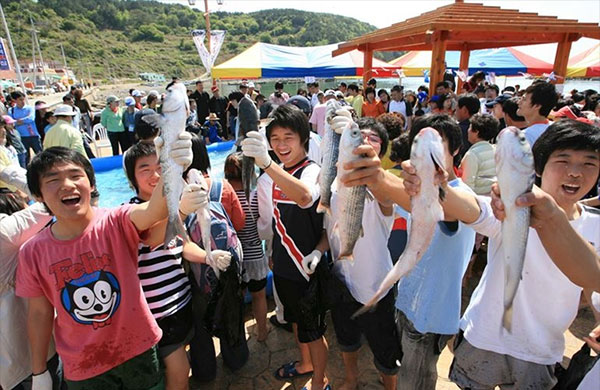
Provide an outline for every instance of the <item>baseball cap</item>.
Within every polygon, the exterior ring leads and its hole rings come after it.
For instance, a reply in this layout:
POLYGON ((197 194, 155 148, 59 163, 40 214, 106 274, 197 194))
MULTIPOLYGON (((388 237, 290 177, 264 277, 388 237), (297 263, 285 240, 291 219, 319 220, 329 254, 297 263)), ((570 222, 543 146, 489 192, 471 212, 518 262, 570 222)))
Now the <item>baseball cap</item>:
POLYGON ((311 111, 311 104, 309 100, 303 96, 299 95, 295 95, 295 96, 290 97, 286 103, 286 104, 290 104, 295 106, 302 110, 305 114, 310 115, 311 111))
POLYGON ((126 106, 131 106, 135 105, 135 99, 134 101, 133 97, 129 96, 124 99, 124 102, 126 106))
POLYGON ((142 97, 142 93, 138 90, 134 90, 131 95, 134 97, 142 97))
POLYGON ((106 99, 106 103, 109 104, 113 102, 115 102, 119 100, 117 97, 118 96, 112 95, 108 95, 106 99))
POLYGON ((510 94, 503 94, 498 96, 493 100, 485 103, 486 108, 490 108, 499 103, 501 104, 512 97, 510 94))
POLYGON ((331 96, 334 97, 336 96, 335 91, 334 91, 330 89, 329 89, 325 91, 324 96, 327 97, 331 96))

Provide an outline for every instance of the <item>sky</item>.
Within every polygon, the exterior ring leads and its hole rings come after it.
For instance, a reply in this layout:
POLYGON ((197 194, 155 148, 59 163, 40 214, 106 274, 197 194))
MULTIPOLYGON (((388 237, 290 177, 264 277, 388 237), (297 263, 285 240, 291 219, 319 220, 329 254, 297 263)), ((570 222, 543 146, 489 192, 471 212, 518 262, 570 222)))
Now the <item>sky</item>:
MULTIPOLYGON (((444 5, 450 4, 454 0, 283 0, 223 0, 220 6, 216 0, 208 0, 209 11, 240 12, 252 12, 265 9, 280 8, 289 8, 315 12, 333 13, 354 18, 371 24, 379 28, 386 27, 390 25, 432 10, 444 5)), ((556 16, 562 19, 573 19, 583 22, 589 22, 600 23, 600 1, 596 0, 522 0, 518 1, 502 0, 491 1, 483 0, 476 1, 470 0, 464 0, 491 6, 499 6, 506 9, 515 9, 526 12, 535 12, 541 15, 550 16, 556 16)), ((538 55, 544 60, 553 59, 555 49, 555 45, 538 45, 530 48, 529 55, 538 55)), ((592 46, 596 41, 588 39, 581 39, 573 44, 571 53, 577 53, 592 46)), ((204 10, 204 0, 195 0, 194 8, 204 10)), ((167 3, 189 4, 187 0, 160 0, 167 3)))

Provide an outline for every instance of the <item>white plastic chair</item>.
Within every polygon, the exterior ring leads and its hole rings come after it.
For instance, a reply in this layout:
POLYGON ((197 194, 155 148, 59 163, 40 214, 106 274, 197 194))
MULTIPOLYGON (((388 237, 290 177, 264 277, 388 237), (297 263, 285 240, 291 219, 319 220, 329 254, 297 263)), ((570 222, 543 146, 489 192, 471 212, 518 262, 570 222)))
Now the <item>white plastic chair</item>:
POLYGON ((111 145, 106 128, 103 127, 102 124, 99 123, 93 126, 92 135, 92 141, 93 141, 97 157, 100 157, 99 149, 103 147, 107 147, 112 149, 111 145))

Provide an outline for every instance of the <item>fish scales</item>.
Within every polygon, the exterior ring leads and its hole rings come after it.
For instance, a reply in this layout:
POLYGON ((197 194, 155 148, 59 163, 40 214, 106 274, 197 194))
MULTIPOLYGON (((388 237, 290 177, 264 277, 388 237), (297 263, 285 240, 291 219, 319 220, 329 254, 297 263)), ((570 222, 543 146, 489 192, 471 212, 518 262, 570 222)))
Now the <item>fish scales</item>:
MULTIPOLYGON (((337 225, 337 229, 340 239, 341 248, 339 260, 348 259, 352 260, 352 253, 356 242, 362 234, 362 220, 366 190, 365 185, 348 187, 338 182, 337 189, 339 210, 338 211, 339 219, 337 225)), ((345 163, 361 158, 361 156, 353 154, 353 150, 364 142, 360 130, 356 123, 352 123, 349 127, 343 130, 340 140, 339 151, 339 161, 337 169, 337 176, 338 178, 349 172, 343 168, 345 163)))
MULTIPOLYGON (((258 131, 259 119, 257 108, 253 102, 248 96, 244 96, 239 102, 238 111, 238 118, 240 125, 240 142, 245 138, 248 132, 253 131, 258 131)), ((256 178, 254 166, 255 162, 253 157, 242 156, 242 184, 246 199, 250 199, 250 194, 251 190, 256 184, 256 178)))
POLYGON ((185 184, 183 177, 183 167, 175 162, 170 156, 173 144, 179 139, 179 135, 184 132, 189 111, 189 104, 185 86, 179 82, 169 87, 162 106, 162 114, 145 115, 142 119, 146 122, 160 129, 160 136, 164 142, 160 150, 159 161, 161 168, 161 176, 163 180, 163 192, 166 199, 168 214, 168 221, 166 229, 164 243, 165 248, 178 235, 187 241, 187 234, 179 214, 179 203, 185 184))
POLYGON ((411 161, 421 182, 420 192, 415 196, 411 197, 411 219, 407 245, 399 259, 383 280, 373 298, 362 308, 355 313, 353 318, 372 309, 383 295, 400 279, 411 271, 420 260, 431 242, 438 222, 444 219, 444 213, 440 201, 440 188, 435 182, 435 176, 438 170, 444 168, 444 149, 441 138, 438 132, 432 128, 423 128, 414 139, 411 149, 411 161))
POLYGON ((501 230, 505 278, 503 303, 504 309, 502 324, 507 331, 512 331, 512 307, 522 274, 529 230, 530 212, 529 207, 516 207, 515 202, 517 197, 531 190, 535 179, 533 157, 530 146, 521 130, 515 127, 508 127, 501 131, 498 136, 495 156, 498 184, 505 209, 506 216, 502 223, 501 230))
POLYGON ((336 177, 337 171, 336 165, 339 155, 339 146, 341 135, 337 133, 331 128, 330 123, 335 116, 335 111, 341 108, 341 104, 334 100, 329 100, 327 103, 322 151, 322 162, 319 176, 320 194, 320 200, 316 211, 320 213, 329 212, 331 197, 331 186, 336 177))

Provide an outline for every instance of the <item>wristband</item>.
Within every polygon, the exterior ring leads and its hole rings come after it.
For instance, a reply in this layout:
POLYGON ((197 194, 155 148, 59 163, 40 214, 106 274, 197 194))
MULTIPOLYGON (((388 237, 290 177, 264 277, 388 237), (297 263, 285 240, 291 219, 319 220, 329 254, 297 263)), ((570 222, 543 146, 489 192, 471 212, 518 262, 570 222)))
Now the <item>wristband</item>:
POLYGON ((268 165, 263 168, 262 168, 265 172, 271 165, 273 160, 271 159, 270 158, 268 165))
POLYGON ((37 374, 32 374, 32 376, 39 376, 47 372, 48 370, 48 368, 45 369, 45 370, 37 374))

